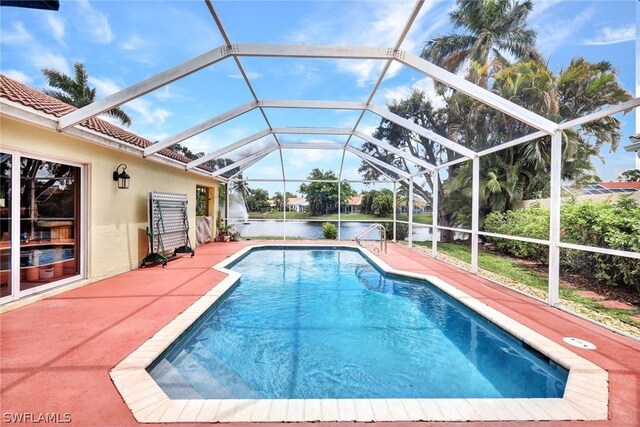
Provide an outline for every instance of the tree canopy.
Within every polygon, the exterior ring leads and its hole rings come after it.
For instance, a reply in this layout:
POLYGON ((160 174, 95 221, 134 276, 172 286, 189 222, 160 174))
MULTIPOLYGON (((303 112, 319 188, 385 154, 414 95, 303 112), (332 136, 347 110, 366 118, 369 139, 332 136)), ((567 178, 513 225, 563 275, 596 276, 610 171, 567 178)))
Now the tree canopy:
MULTIPOLYGON (((298 191, 305 196, 309 206, 309 210, 312 215, 324 215, 338 212, 338 178, 333 171, 323 171, 315 167, 308 176, 308 180, 325 181, 333 180, 337 182, 313 182, 302 184, 298 191)), ((348 202, 350 198, 356 195, 356 193, 347 182, 341 182, 340 197, 340 202, 344 207, 348 202)))
POLYGON ((640 182, 640 169, 632 169, 625 171, 620 175, 619 180, 619 181, 632 182, 640 182))
MULTIPOLYGON (((450 15, 454 28, 463 32, 436 38, 426 42, 423 57, 453 71, 465 71, 467 80, 484 87, 496 94, 555 122, 564 122, 630 99, 631 95, 621 85, 615 68, 608 61, 590 62, 581 57, 573 58, 568 65, 554 73, 537 51, 534 32, 527 28, 526 18, 533 6, 532 1, 492 0, 458 0, 456 9, 450 15), (508 52, 515 62, 510 63, 502 53, 508 52)), ((475 151, 479 151, 536 132, 533 128, 460 92, 440 87, 437 92, 440 99, 437 105, 422 91, 414 91, 407 99, 394 100, 388 104, 389 110, 475 151)), ((548 197, 550 168, 550 137, 544 137, 481 157, 481 215, 493 210, 507 211, 522 199, 548 197)), ((564 131, 562 175, 563 180, 585 182, 598 179, 592 159, 597 158, 604 147, 615 150, 621 139, 621 122, 613 117, 607 117, 564 131)), ((468 225, 471 209, 471 161, 447 167, 438 178, 440 207, 439 220, 440 225, 468 225)), ((383 118, 373 135, 434 165, 457 159, 458 154, 383 118)), ((403 170, 409 170, 406 161, 372 144, 366 143, 362 146, 366 152, 403 170)), ((430 203, 432 190, 431 180, 427 179, 425 186, 415 185, 415 192, 430 203)), ((367 179, 376 179, 380 173, 364 162, 360 169, 367 179)))
POLYGON ((461 33, 438 36, 427 41, 421 54, 422 57, 453 72, 461 70, 465 64, 472 61, 485 65, 492 64, 499 65, 508 63, 506 55, 521 59, 541 60, 542 58, 536 47, 536 33, 527 27, 526 19, 533 8, 532 0, 519 1, 507 0, 458 0, 456 9, 450 13, 450 19, 455 29, 463 29, 461 33))

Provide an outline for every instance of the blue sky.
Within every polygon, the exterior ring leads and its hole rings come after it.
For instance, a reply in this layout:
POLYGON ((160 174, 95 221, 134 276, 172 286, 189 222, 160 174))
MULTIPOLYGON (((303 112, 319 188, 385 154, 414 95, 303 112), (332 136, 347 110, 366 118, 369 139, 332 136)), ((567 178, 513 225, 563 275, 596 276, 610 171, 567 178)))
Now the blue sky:
MULTIPOLYGON (((53 12, 3 7, 0 12, 0 72, 37 88, 46 87, 40 69, 48 66, 70 73, 74 61, 84 62, 101 98, 208 50, 223 45, 223 41, 203 1, 61 1, 60 12, 53 12)), ((277 2, 219 1, 214 3, 233 42, 393 46, 413 6, 413 2, 387 1, 285 1, 277 2)), ((621 82, 630 91, 635 92, 635 48, 638 1, 593 1, 535 0, 529 23, 539 34, 539 45, 554 71, 558 71, 577 55, 592 61, 609 60, 618 68, 621 82)), ((160 140, 252 99, 233 61, 228 59, 129 103, 123 107, 133 118, 132 131, 151 140, 160 140)), ((241 58, 260 99, 315 99, 365 101, 377 79, 382 65, 379 61, 241 58)), ((264 129, 266 125, 259 111, 253 111, 184 142, 193 151, 209 152, 264 129)), ((417 54, 429 37, 452 32, 447 16, 455 1, 427 1, 402 47, 417 54)), ((300 126, 353 127, 358 113, 344 111, 266 110, 273 127, 300 126)), ((416 72, 393 65, 373 101, 379 105, 407 96, 415 87, 433 93, 433 81, 416 72)), ((287 150, 283 153, 288 179, 303 179, 312 167, 339 170, 341 151, 287 150)), ((607 165, 596 162, 602 179, 614 179, 623 171, 634 167, 634 156, 620 148, 613 154, 606 147, 602 153, 607 165)), ((281 178, 280 159, 276 151, 250 168, 245 175, 251 178, 281 178)), ((330 141, 345 142, 346 137, 282 135, 280 142, 330 141)), ((346 179, 357 179, 358 158, 347 153, 343 175, 346 179)), ((618 116, 624 121, 622 146, 634 132, 634 115, 618 116)), ((370 133, 380 120, 368 112, 358 129, 370 133)), ((228 157, 239 158, 247 153, 241 149, 228 157)), ((257 143, 267 145, 272 139, 268 137, 257 143)), ((278 186, 267 186, 272 191, 280 190, 278 186)))

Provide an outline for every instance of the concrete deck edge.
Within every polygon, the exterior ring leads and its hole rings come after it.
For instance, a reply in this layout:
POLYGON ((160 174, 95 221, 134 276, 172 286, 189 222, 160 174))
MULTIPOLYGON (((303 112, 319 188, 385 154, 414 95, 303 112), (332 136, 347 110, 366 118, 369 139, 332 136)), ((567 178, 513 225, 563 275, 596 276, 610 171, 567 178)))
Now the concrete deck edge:
MULTIPOLYGON (((386 273, 428 281, 433 285, 567 369, 569 374, 563 398, 535 399, 377 399, 257 399, 221 399, 171 400, 147 372, 146 368, 241 278, 240 274, 225 267, 254 249, 286 245, 280 244, 258 244, 243 248, 211 268, 228 275, 224 279, 148 340, 110 371, 111 379, 137 421, 145 423, 156 422, 265 422, 358 421, 362 422, 381 421, 490 421, 571 420, 575 421, 604 420, 608 419, 608 375, 606 371, 558 344, 483 303, 435 276, 394 269, 365 248, 354 247, 386 273)), ((354 249, 352 245, 336 244, 327 247, 354 249)), ((309 246, 309 244, 288 244, 285 246, 309 246)))

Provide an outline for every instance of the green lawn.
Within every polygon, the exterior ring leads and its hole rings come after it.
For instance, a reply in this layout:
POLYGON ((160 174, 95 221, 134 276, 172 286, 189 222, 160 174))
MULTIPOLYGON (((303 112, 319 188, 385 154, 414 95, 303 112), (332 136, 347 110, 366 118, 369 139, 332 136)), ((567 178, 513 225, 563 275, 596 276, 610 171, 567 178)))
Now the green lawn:
MULTIPOLYGON (((547 279, 536 272, 507 257, 492 253, 480 251, 478 255, 479 267, 483 269, 534 288, 547 291, 547 279)), ((605 314, 622 322, 640 328, 640 323, 629 316, 640 315, 640 310, 611 309, 601 306, 596 300, 576 294, 577 289, 561 287, 559 293, 561 298, 582 306, 598 313, 605 314)), ((438 251, 462 261, 471 264, 471 254, 470 247, 465 245, 449 243, 438 243, 438 251)), ((415 244, 431 248, 431 242, 414 242, 415 244)))
MULTIPOLYGON (((432 214, 430 213, 426 213, 422 214, 414 214, 413 217, 413 222, 416 223, 427 224, 431 225, 432 223, 432 214)), ((397 214, 397 220, 402 221, 408 221, 408 215, 406 214, 397 214)))

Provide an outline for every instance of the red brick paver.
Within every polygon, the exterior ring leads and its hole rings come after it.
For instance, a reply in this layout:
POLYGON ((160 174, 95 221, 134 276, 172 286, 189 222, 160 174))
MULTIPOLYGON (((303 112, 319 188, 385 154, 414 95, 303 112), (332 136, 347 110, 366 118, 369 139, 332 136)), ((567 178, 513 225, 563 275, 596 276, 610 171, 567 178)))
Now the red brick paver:
POLYGON ((596 299, 603 299, 604 297, 596 292, 584 290, 574 292, 578 295, 584 297, 596 299))
MULTIPOLYGON (((109 378, 108 371, 222 279, 224 275, 210 268, 242 247, 256 242, 235 243, 209 244, 198 248, 195 258, 186 257, 171 261, 167 269, 156 266, 129 272, 31 304, 0 316, 0 401, 4 423, 4 413, 71 413, 73 426, 129 426, 137 424, 109 378)), ((389 244, 389 253, 381 257, 392 267, 436 275, 562 345, 562 336, 573 336, 585 339, 597 345, 598 350, 590 351, 566 347, 608 370, 610 377, 610 420, 598 422, 553 422, 463 423, 464 426, 636 426, 640 425, 640 343, 592 324, 399 245, 389 244)), ((397 423, 393 426, 415 425, 428 423, 397 423)), ((436 426, 458 425, 454 423, 432 423, 436 426)), ((330 423, 345 426, 350 423, 330 423)), ((264 423, 258 427, 275 425, 264 423)))
POLYGON ((607 308, 620 309, 625 309, 632 310, 636 308, 628 304, 615 300, 607 300, 605 301, 600 301, 599 304, 607 308))

